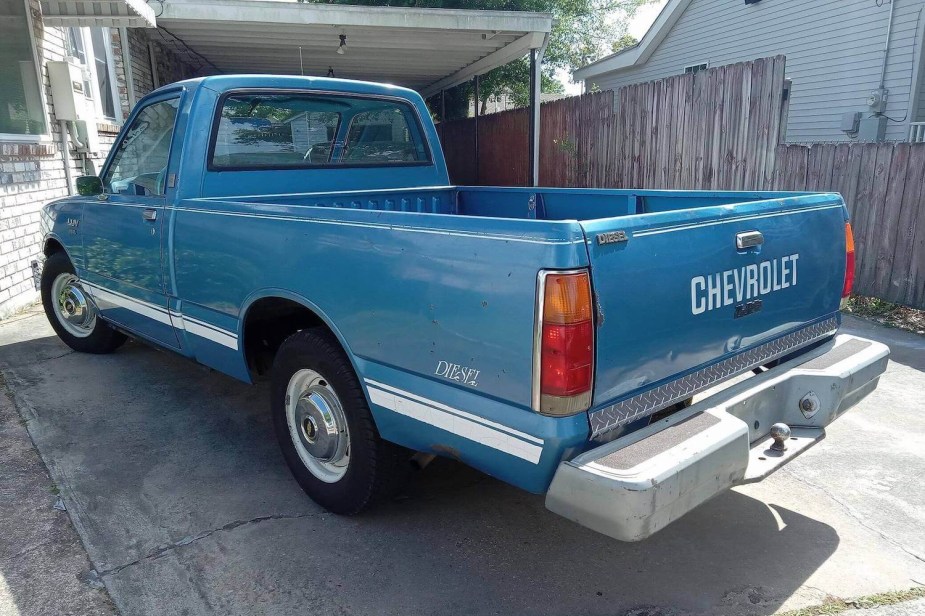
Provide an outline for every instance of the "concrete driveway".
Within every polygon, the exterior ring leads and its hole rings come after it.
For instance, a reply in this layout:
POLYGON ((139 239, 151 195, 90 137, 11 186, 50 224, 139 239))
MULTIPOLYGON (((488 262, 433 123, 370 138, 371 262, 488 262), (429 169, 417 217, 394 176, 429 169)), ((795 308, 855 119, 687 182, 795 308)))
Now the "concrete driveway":
POLYGON ((401 498, 359 517, 343 518, 328 514, 305 497, 285 468, 269 422, 266 386, 247 386, 166 353, 132 342, 110 357, 75 354, 55 338, 42 313, 0 324, 0 371, 60 492, 92 562, 122 614, 621 614, 645 606, 644 614, 763 614, 822 602, 828 595, 850 597, 925 584, 925 421, 918 405, 925 390, 925 339, 847 317, 845 330, 888 342, 894 358, 876 393, 833 425, 826 440, 767 481, 722 495, 645 542, 625 545, 588 531, 545 511, 543 500, 452 462, 439 460, 415 477, 401 498))

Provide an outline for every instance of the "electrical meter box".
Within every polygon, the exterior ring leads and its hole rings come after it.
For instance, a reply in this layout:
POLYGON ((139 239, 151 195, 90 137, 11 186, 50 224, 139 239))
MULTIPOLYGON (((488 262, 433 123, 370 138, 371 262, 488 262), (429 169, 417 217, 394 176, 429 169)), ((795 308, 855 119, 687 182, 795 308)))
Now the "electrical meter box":
POLYGON ((870 111, 874 114, 881 114, 885 113, 888 100, 889 90, 881 87, 871 91, 868 97, 867 101, 870 111))
POLYGON ((861 112, 854 111, 856 112, 850 112, 843 114, 840 127, 843 132, 851 134, 857 133, 859 129, 859 125, 861 118, 861 112))
POLYGON ((67 61, 49 61, 47 65, 55 115, 59 121, 74 122, 77 138, 84 147, 78 146, 78 150, 97 152, 100 148, 96 124, 97 120, 91 91, 86 91, 89 80, 85 78, 85 69, 75 62, 67 61))
POLYGON ((66 61, 49 61, 47 65, 53 100, 55 115, 58 120, 73 121, 95 119, 92 106, 92 94, 85 90, 87 81, 84 76, 84 69, 79 65, 66 61))
POLYGON ((887 127, 887 119, 883 114, 862 119, 859 124, 858 137, 858 141, 863 142, 880 142, 884 141, 887 127))

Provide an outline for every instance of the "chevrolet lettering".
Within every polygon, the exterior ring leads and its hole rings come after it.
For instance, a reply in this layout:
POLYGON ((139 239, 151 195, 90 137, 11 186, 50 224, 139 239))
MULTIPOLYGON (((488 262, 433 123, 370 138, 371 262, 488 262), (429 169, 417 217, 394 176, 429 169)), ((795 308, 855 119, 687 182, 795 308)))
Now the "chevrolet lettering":
MULTIPOLYGON (((840 333, 840 303, 852 290, 855 251, 844 200, 835 193, 690 191, 470 186, 451 185, 437 130, 420 93, 392 85, 298 76, 216 75, 174 83, 148 94, 133 108, 97 177, 79 178, 80 193, 46 204, 41 217, 45 259, 38 272, 45 313, 59 337, 77 352, 113 353, 129 338, 163 348, 247 383, 269 380, 268 408, 285 462, 306 494, 333 514, 355 514, 390 496, 409 464, 447 455, 545 499, 547 509, 618 540, 642 540, 729 487, 762 479, 823 439, 825 427, 875 388, 890 353, 884 345, 840 333), (746 376, 718 393, 704 393, 739 375, 746 376), (789 430, 797 440, 778 442, 789 430)), ((137 363, 138 354, 126 353, 116 360, 137 363)))
POLYGON ((732 270, 727 270, 704 276, 696 276, 690 280, 691 298, 691 312, 696 315, 714 309, 747 301, 793 286, 797 285, 797 263, 800 255, 796 253, 779 258, 746 265, 732 270))

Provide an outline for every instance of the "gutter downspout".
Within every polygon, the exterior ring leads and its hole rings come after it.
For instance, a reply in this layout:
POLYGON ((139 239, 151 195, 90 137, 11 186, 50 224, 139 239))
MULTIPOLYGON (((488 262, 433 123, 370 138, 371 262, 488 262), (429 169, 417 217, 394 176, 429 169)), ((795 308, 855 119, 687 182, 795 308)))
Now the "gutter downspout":
POLYGON ((60 144, 65 173, 68 195, 71 196, 74 194, 72 171, 70 167, 70 158, 68 138, 69 131, 67 121, 63 120, 59 120, 60 144))
POLYGON ((890 5, 890 10, 884 48, 884 54, 879 84, 880 89, 884 88, 885 79, 891 36, 895 5, 895 0, 891 0, 890 5))

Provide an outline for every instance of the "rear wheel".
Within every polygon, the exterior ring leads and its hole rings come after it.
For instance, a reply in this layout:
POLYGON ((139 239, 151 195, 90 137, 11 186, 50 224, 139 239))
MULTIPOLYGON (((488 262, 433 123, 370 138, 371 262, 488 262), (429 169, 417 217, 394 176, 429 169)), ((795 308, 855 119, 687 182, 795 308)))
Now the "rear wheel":
POLYGON ((112 352, 125 342, 126 336, 114 329, 98 317, 98 309, 82 286, 67 255, 62 252, 57 252, 48 257, 44 265, 41 281, 41 295, 44 310, 51 325, 61 340, 74 350, 88 353, 103 354, 112 352))
POLYGON ((275 430, 286 461, 298 483, 313 500, 330 511, 340 514, 355 514, 377 501, 389 496, 399 487, 410 466, 408 451, 384 440, 379 436, 360 384, 347 357, 334 337, 325 328, 310 328, 293 334, 283 342, 274 360, 271 403, 275 430))

